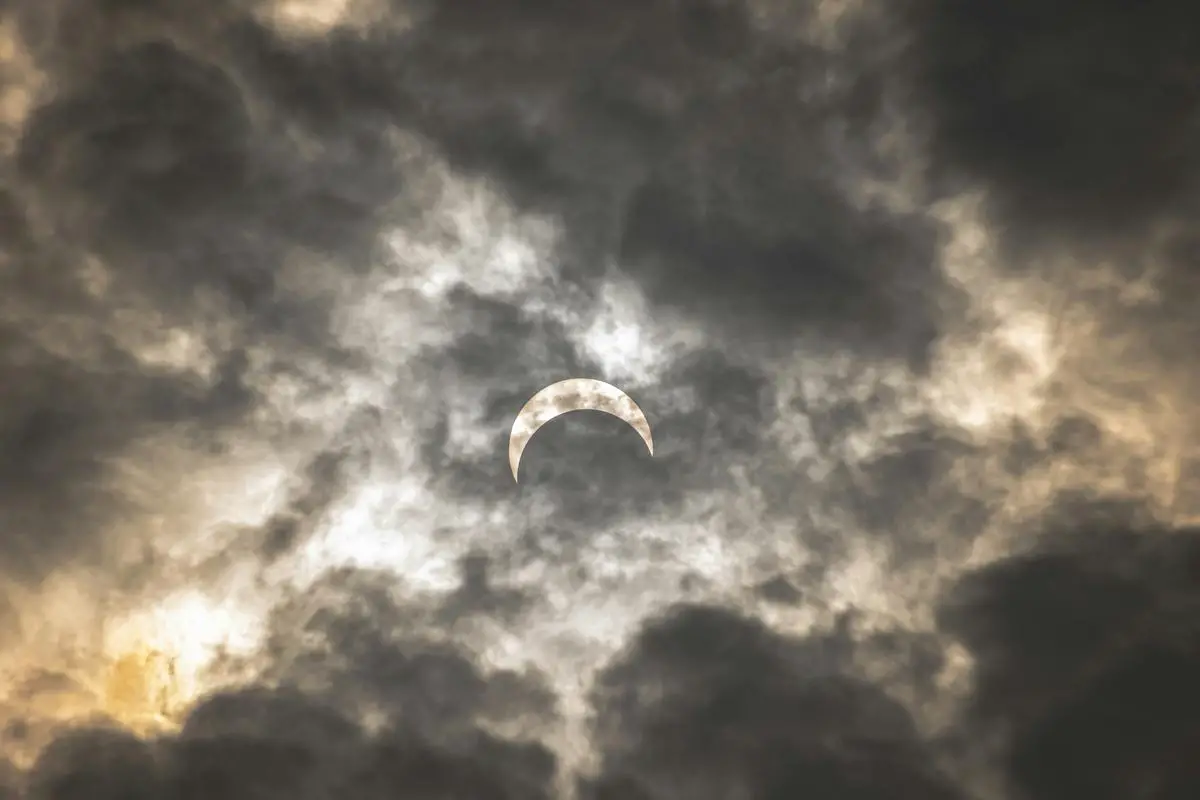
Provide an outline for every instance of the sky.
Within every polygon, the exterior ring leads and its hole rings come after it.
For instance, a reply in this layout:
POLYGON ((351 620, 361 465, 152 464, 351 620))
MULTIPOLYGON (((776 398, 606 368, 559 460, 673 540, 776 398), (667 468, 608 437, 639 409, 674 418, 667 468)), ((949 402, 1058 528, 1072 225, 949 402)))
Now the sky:
POLYGON ((16 800, 384 800, 1183 800, 1200 790, 1200 381, 1200 243, 1193 225, 1200 207, 1200 13, 1181 2, 855 0, 0 0, 0 797, 16 800), (622 421, 596 412, 559 416, 529 440, 516 485, 507 466, 509 428, 526 399, 554 380, 600 378, 629 392, 653 426, 654 455, 622 421))

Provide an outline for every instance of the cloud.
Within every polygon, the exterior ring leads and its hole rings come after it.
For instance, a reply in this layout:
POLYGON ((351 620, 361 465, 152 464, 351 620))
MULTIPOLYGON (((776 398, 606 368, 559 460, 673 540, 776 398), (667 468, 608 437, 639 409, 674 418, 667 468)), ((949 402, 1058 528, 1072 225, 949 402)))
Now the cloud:
POLYGON ((803 640, 777 636, 758 623, 716 608, 679 607, 645 627, 622 659, 608 667, 597 682, 595 704, 605 769, 588 796, 607 799, 625 791, 646 798, 757 796, 780 797, 800 792, 853 797, 958 797, 947 779, 940 777, 907 712, 877 688, 849 677, 854 642, 839 631, 803 640))
POLYGON ((0 4, 0 545, 3 741, 14 762, 0 777, 30 798, 190 796, 586 798, 871 797, 1167 800, 1195 794, 1192 623, 1195 427, 1193 181, 1190 13, 1159 3, 967 10, 935 0, 883 7, 860 3, 229 0, 220 3, 30 2, 0 4), (503 457, 513 413, 544 384, 586 375, 626 388, 652 420, 655 457, 621 421, 569 414, 531 441, 516 488, 503 457), (188 685, 152 726, 126 712, 158 709, 146 686, 188 685))
POLYGON ((131 511, 114 464, 146 440, 175 437, 177 446, 210 451, 245 424, 262 399, 262 380, 297 371, 304 358, 350 363, 327 336, 329 305, 279 284, 288 258, 303 251, 345 253, 368 244, 372 203, 382 197, 351 176, 339 187, 295 167, 286 137, 253 112, 229 72, 174 42, 180 21, 140 7, 108 7, 85 24, 88 9, 60 6, 20 9, 20 29, 48 87, 27 118, 12 162, 5 264, 5 384, 12 387, 4 408, 7 531, 12 564, 34 572, 91 546, 87 536, 131 511), (73 51, 70 36, 92 23, 113 38, 95 36, 73 51), (24 532, 42 529, 36 544, 24 532))
POLYGON ((399 734, 367 736, 335 712, 303 696, 247 694, 211 700, 237 715, 216 724, 216 708, 200 707, 195 731, 186 729, 178 738, 144 742, 115 731, 81 731, 54 743, 44 754, 29 779, 29 797, 39 800, 71 800, 76 797, 123 798, 156 798, 213 792, 228 796, 320 798, 347 791, 366 798, 394 796, 398 790, 417 797, 469 798, 474 797, 548 797, 546 786, 553 763, 542 750, 506 744, 483 735, 468 749, 449 750, 399 734))
POLYGON ((997 562, 968 575, 945 601, 942 622, 976 657, 976 687, 964 737, 977 747, 990 738, 980 735, 984 729, 1003 731, 1002 760, 1013 783, 1033 798, 1130 797, 1144 791, 1161 798, 1182 797, 1198 787, 1196 770, 1181 755, 1196 736, 1197 695, 1191 678, 1200 657, 1195 624, 1197 541, 1195 530, 1161 530, 1145 523, 1123 526, 1115 509, 1092 506, 1089 513, 1050 533, 1049 543, 1028 553, 997 562))
MULTIPOLYGON (((548 797, 556 761, 542 745, 500 737, 484 729, 487 720, 525 713, 545 699, 514 675, 484 674, 469 656, 454 646, 425 641, 397 629, 407 613, 388 598, 377 576, 346 573, 329 577, 315 592, 331 602, 317 604, 297 598, 311 615, 301 632, 285 627, 276 634, 298 649, 277 659, 278 682, 229 690, 207 698, 191 710, 177 733, 142 739, 114 728, 79 729, 61 736, 45 749, 27 777, 28 796, 40 800, 69 800, 76 797, 160 797, 216 792, 233 797, 326 797, 348 791, 358 797, 390 797, 399 791, 425 797, 548 797), (371 711, 372 724, 365 724, 362 711, 371 711)), ((294 620, 284 608, 276 619, 285 626, 294 620)))
POLYGON ((734 337, 752 341, 806 330, 890 355, 920 359, 937 331, 936 302, 946 288, 931 267, 936 228, 918 215, 856 206, 831 171, 839 149, 851 147, 877 109, 883 74, 854 70, 813 46, 757 35, 740 6, 720 3, 617 5, 586 2, 559 11, 506 2, 486 7, 471 3, 432 6, 411 29, 366 40, 346 29, 319 43, 300 40, 252 57, 250 71, 265 86, 288 97, 301 115, 341 109, 360 119, 393 120, 428 137, 458 170, 495 179, 519 206, 550 213, 563 225, 562 276, 586 287, 612 266, 636 280, 655 304, 681 310, 734 337))
POLYGON ((88 796, 105 798, 132 797, 150 799, 160 795, 162 788, 151 748, 137 738, 117 731, 97 730, 78 732, 57 740, 43 754, 30 779, 29 795, 48 800, 71 800, 88 796))
MULTIPOLYGON (((649 409, 657 448, 652 460, 637 443, 637 434, 619 420, 587 415, 567 415, 551 421, 527 446, 520 494, 554 506, 556 516, 582 528, 600 527, 622 518, 653 516, 679 503, 686 492, 728 485, 724 472, 731 462, 762 451, 763 423, 768 418, 766 378, 751 365, 736 363, 713 348, 674 358, 648 381, 621 382, 642 406, 649 409)), ((494 453, 505 453, 513 415, 535 391, 563 377, 577 374, 605 375, 605 370, 572 345, 565 326, 519 321, 519 308, 490 302, 473 315, 471 333, 428 358, 449 393, 471 392, 484 412, 479 422, 486 445, 456 454, 449 408, 430 432, 425 451, 438 470, 441 488, 468 498, 488 495, 508 499, 512 490, 501 482, 509 466, 494 453)))
POLYGON ((1196 22, 1194 10, 1163 2, 1136 5, 1064 3, 1052 7, 1019 1, 987 12, 935 0, 910 4, 916 18, 914 52, 921 87, 932 104, 935 152, 946 164, 988 184, 1003 224, 1019 226, 1018 236, 1071 237, 1106 240, 1140 230, 1189 206, 1197 163, 1193 134, 1198 109, 1192 83, 1198 64, 1183 32, 1196 22))
MULTIPOLYGON (((463 652, 387 632, 405 613, 372 589, 372 577, 346 574, 327 583, 360 607, 325 605, 306 630, 321 637, 319 646, 297 653, 283 673, 308 681, 321 674, 330 680, 301 687, 285 677, 279 687, 250 687, 209 697, 191 711, 178 734, 142 740, 114 729, 82 729, 61 737, 45 751, 27 778, 29 797, 68 800, 80 792, 152 798, 202 790, 270 797, 324 797, 349 790, 370 798, 402 791, 430 797, 553 797, 555 760, 542 746, 487 733, 484 720, 530 711, 518 684, 497 674, 483 676, 463 652), (374 725, 364 727, 353 710, 366 702, 379 715, 374 725)), ((594 689, 596 737, 601 746, 601 772, 580 787, 584 797, 607 797, 617 790, 644 797, 723 797, 733 790, 766 794, 822 790, 865 798, 894 796, 959 798, 936 768, 907 711, 875 687, 848 676, 857 644, 841 629, 803 639, 779 636, 758 622, 714 607, 680 606, 649 622, 620 657, 606 667, 594 689)), ((296 643, 295 631, 279 633, 296 643)))

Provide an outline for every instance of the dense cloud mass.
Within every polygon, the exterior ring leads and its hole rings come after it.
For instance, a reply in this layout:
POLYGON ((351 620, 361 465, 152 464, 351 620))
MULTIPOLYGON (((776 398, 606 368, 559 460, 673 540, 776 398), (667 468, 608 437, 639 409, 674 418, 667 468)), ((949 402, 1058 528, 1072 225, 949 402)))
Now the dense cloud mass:
POLYGON ((0 796, 14 800, 399 797, 447 800, 785 800, 1178 800, 1200 796, 1200 455, 1196 213, 1200 151, 1200 14, 1179 2, 962 3, 951 0, 186 0, 8 0, 0 8, 0 796), (565 377, 597 377, 628 390, 653 425, 654 456, 620 419, 581 412, 552 420, 530 441, 515 485, 505 457, 513 416, 536 390, 565 377))
POLYGON ((1103 237, 1109 232, 1123 234, 1176 215, 1192 204, 1187 197, 1194 181, 1196 152, 1193 145, 1198 99, 1193 83, 1198 59, 1186 33, 1196 22, 1195 11, 1177 3, 1145 2, 1134 12, 1120 2, 1046 4, 1016 1, 981 12, 954 2, 918 2, 917 55, 923 90, 933 99, 938 150, 946 165, 968 170, 987 180, 995 201, 1012 222, 1051 235, 1103 237))

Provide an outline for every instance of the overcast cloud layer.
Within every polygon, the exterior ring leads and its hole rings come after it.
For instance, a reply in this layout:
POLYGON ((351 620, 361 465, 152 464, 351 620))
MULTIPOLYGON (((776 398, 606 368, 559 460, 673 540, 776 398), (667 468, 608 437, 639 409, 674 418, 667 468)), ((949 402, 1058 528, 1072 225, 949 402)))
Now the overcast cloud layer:
POLYGON ((0 789, 17 800, 297 799, 584 800, 1178 800, 1200 796, 1200 357, 1197 167, 1200 163, 1200 14, 1180 2, 863 0, 4 0, 0 13, 0 789), (653 424, 653 458, 630 427, 606 415, 570 414, 552 421, 528 443, 517 486, 508 472, 507 439, 514 414, 538 388, 567 377, 596 377, 627 389, 653 424))

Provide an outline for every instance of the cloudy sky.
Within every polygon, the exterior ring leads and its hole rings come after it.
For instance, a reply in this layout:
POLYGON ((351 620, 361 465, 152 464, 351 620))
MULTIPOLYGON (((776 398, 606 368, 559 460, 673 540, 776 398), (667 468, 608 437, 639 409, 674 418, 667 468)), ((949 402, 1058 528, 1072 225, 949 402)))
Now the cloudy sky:
POLYGON ((1200 796, 1200 315, 1198 15, 1183 2, 874 0, 0 0, 0 797, 36 800, 324 800, 1180 800, 1200 796), (551 421, 528 445, 518 486, 508 473, 507 438, 515 413, 538 388, 567 377, 597 377, 627 389, 652 421, 655 456, 616 418, 580 412, 551 421))

